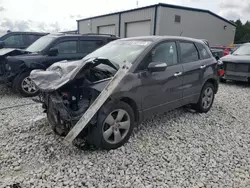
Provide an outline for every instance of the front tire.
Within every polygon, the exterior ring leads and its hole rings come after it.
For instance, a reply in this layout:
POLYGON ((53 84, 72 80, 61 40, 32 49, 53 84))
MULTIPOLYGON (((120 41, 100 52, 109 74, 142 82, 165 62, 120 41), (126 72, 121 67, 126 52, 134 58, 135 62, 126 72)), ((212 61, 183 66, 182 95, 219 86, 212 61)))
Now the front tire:
POLYGON ((207 113, 211 108, 213 104, 214 100, 215 93, 215 89, 213 84, 209 82, 207 82, 203 87, 203 89, 202 89, 198 103, 194 106, 196 111, 200 113, 207 113))
POLYGON ((127 103, 119 101, 121 102, 109 102, 104 105, 100 110, 98 114, 97 121, 96 125, 93 125, 93 127, 91 127, 90 133, 88 133, 87 139, 87 143, 93 145, 98 148, 109 150, 118 148, 124 144, 128 141, 132 133, 135 123, 135 117, 133 109, 127 104, 127 103))
POLYGON ((13 84, 13 90, 18 92, 18 93, 24 97, 31 97, 36 96, 39 92, 39 91, 29 77, 30 73, 31 72, 23 72, 14 79, 13 84))

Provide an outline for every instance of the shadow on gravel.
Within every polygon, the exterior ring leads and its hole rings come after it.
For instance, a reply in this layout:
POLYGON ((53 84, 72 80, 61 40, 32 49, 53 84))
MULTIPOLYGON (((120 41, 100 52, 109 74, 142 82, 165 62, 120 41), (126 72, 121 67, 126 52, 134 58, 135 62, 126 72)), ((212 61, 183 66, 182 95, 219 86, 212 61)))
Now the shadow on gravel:
POLYGON ((5 95, 18 95, 14 93, 10 90, 12 89, 8 87, 4 84, 0 83, 0 96, 5 95))
MULTIPOLYGON (((188 107, 183 107, 158 115, 156 115, 152 117, 147 119, 140 124, 135 127, 133 132, 132 136, 135 136, 145 129, 147 129, 148 132, 152 132, 155 127, 150 125, 151 123, 153 124, 156 122, 162 122, 166 123, 170 121, 175 121, 178 119, 179 119, 188 114, 199 114, 194 110, 193 110, 188 107)), ((77 148, 84 151, 103 151, 105 150, 98 149, 96 148, 92 145, 87 144, 85 141, 79 138, 78 138, 73 141, 73 145, 77 148)))
POLYGON ((225 83, 219 83, 225 85, 230 85, 237 86, 243 88, 250 88, 250 82, 235 81, 228 81, 225 83))
POLYGON ((15 183, 15 184, 5 186, 4 188, 22 188, 20 184, 19 183, 15 183))

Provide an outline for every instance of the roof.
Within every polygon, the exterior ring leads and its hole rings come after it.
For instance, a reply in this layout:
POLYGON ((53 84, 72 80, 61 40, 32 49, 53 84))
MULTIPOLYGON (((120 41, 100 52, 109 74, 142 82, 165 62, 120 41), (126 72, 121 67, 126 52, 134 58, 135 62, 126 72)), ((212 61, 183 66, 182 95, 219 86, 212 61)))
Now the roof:
POLYGON ((195 42, 200 43, 204 42, 203 41, 203 39, 197 39, 188 37, 178 36, 172 36, 168 35, 170 36, 143 36, 137 37, 123 38, 119 40, 123 40, 126 41, 131 40, 142 40, 156 42, 163 40, 171 39, 176 40, 183 40, 195 42))
POLYGON ((224 18, 208 10, 195 8, 188 7, 176 5, 167 4, 163 3, 160 3, 156 4, 148 6, 132 9, 124 11, 117 12, 113 13, 107 14, 91 17, 86 18, 78 20, 77 21, 77 22, 91 19, 98 18, 102 17, 109 16, 117 14, 125 13, 134 11, 141 10, 149 8, 153 8, 157 6, 161 6, 163 7, 179 9, 191 11, 207 13, 216 17, 236 27, 236 24, 235 24, 224 18))
POLYGON ((5 33, 5 35, 8 34, 39 34, 44 35, 49 33, 46 32, 38 32, 26 31, 28 32, 24 31, 10 31, 12 32, 5 33))
POLYGON ((60 37, 75 36, 88 37, 92 37, 107 38, 117 38, 117 36, 109 34, 99 34, 93 33, 85 34, 69 33, 62 33, 58 32, 60 33, 52 33, 48 35, 51 36, 56 37, 60 37))

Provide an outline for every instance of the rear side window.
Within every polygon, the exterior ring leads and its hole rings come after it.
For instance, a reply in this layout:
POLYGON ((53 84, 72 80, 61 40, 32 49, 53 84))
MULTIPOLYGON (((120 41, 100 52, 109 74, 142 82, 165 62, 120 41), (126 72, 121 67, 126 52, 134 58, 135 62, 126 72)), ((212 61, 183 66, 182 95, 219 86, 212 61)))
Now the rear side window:
POLYGON ((27 34, 26 36, 27 42, 27 44, 31 44, 41 37, 41 36, 31 34, 27 34))
POLYGON ((94 51, 98 48, 104 45, 104 42, 100 40, 81 40, 80 43, 80 52, 83 53, 90 53, 94 51))
POLYGON ((210 53, 209 55, 208 51, 204 45, 197 43, 196 44, 196 45, 198 49, 200 55, 200 59, 209 59, 210 57, 210 53))
POLYGON ((52 48, 54 48, 58 49, 59 54, 72 54, 77 53, 77 41, 65 41, 61 42, 57 44, 52 48))
POLYGON ((182 63, 187 63, 197 61, 199 60, 199 57, 198 52, 194 44, 193 43, 185 42, 180 42, 181 53, 182 63))

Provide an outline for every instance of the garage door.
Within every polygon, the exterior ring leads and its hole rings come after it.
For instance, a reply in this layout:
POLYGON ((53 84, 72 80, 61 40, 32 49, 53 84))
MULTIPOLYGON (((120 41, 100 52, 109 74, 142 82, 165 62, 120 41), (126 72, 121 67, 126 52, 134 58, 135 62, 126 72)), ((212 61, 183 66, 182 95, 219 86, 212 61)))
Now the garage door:
POLYGON ((115 25, 108 25, 104 26, 99 26, 98 29, 98 33, 101 34, 111 34, 115 35, 116 34, 115 29, 115 25))
POLYGON ((150 35, 150 31, 151 29, 150 25, 150 21, 143 21, 139 22, 134 22, 126 23, 126 37, 131 37, 142 36, 146 36, 150 35))

